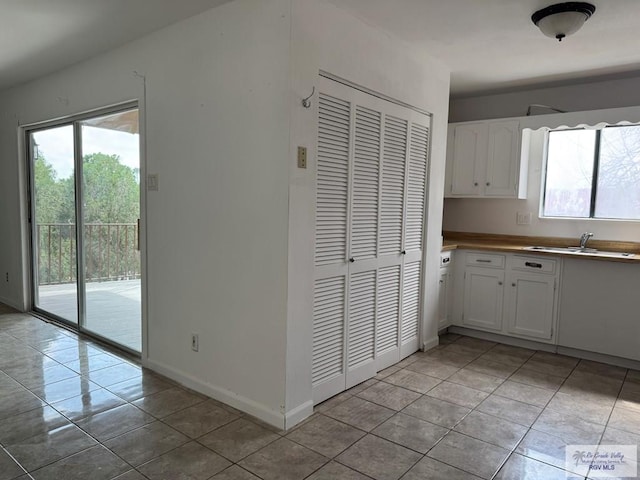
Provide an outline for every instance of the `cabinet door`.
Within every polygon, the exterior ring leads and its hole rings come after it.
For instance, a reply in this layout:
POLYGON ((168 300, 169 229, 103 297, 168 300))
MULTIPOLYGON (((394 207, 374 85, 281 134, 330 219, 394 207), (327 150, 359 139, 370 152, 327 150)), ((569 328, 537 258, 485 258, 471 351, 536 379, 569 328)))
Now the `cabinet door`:
POLYGON ((448 298, 449 286, 449 272, 445 269, 440 269, 440 276, 438 288, 438 308, 439 328, 441 329, 449 326, 448 298))
POLYGON ((509 275, 506 313, 508 333, 529 337, 548 340, 552 337, 555 290, 555 277, 514 272, 509 275))
POLYGON ((485 182, 484 188, 485 196, 510 197, 516 197, 517 191, 520 135, 519 130, 519 121, 504 121, 502 122, 490 122, 488 128, 488 151, 485 182))
POLYGON ((463 317, 463 325, 491 330, 502 330, 504 284, 504 271, 475 267, 468 267, 465 272, 464 310, 463 317))
POLYGON ((453 146, 452 195, 477 196, 483 192, 484 173, 487 159, 487 135, 488 127, 487 123, 475 123, 455 126, 453 146))

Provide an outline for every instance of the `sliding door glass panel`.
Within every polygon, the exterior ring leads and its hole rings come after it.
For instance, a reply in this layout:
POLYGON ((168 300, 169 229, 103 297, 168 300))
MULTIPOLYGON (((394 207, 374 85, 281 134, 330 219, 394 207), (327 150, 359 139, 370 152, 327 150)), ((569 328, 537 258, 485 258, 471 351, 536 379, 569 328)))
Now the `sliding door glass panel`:
POLYGON ((127 111, 81 121, 83 244, 83 262, 86 317, 82 325, 84 329, 135 351, 141 351, 141 274, 139 244, 140 193, 139 187, 140 173, 138 118, 138 109, 127 111))
POLYGON ((69 125, 30 133, 33 193, 34 295, 35 307, 70 322, 78 323, 77 260, 75 198, 74 148, 73 127, 69 125))

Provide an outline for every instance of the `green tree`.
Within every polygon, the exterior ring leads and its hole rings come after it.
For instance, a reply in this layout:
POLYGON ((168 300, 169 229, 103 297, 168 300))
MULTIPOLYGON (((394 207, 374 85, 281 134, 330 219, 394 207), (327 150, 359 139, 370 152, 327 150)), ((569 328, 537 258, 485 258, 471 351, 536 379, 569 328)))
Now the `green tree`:
POLYGON ((59 214, 63 207, 63 202, 64 188, 61 182, 57 178, 56 172, 53 166, 47 162, 43 156, 38 154, 34 162, 34 178, 36 210, 36 221, 38 224, 49 223, 55 223, 59 221, 59 214))
MULTIPOLYGON (((102 153, 96 153, 83 156, 83 180, 84 220, 85 224, 100 223, 135 223, 139 217, 139 195, 138 174, 137 170, 122 164, 118 155, 109 155, 102 153)), ((74 218, 73 175, 71 177, 60 182, 62 188, 65 192, 63 204, 59 210, 58 220, 66 223, 68 218, 74 218)))
MULTIPOLYGON (((135 223, 139 217, 139 199, 138 170, 121 164, 119 156, 97 153, 83 156, 83 187, 85 235, 85 275, 88 280, 97 279, 129 278, 139 273, 139 257, 135 248, 137 239, 135 223), (127 227, 111 224, 130 224, 127 227)), ((34 163, 34 172, 36 207, 36 220, 39 226, 40 283, 57 283, 71 281, 75 278, 74 260, 75 250, 75 194, 74 175, 58 180, 54 167, 39 154, 34 163)))
POLYGON ((101 153, 96 153, 84 156, 83 169, 84 211, 85 223, 135 223, 139 217, 139 188, 136 170, 120 163, 119 155, 109 155, 101 153))

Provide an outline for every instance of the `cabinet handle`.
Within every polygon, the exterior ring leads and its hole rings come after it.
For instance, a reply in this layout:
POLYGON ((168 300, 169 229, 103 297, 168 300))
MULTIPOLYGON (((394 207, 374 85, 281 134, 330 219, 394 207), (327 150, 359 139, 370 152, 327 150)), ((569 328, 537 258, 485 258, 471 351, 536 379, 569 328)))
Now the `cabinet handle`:
POLYGON ((355 262, 355 258, 354 257, 350 257, 349 260, 350 263, 354 263, 355 262))
POLYGON ((533 262, 525 262, 525 266, 533 268, 536 268, 540 269, 542 268, 542 264, 533 262))
POLYGON ((492 261, 488 259, 476 259, 476 262, 479 263, 491 263, 492 261))

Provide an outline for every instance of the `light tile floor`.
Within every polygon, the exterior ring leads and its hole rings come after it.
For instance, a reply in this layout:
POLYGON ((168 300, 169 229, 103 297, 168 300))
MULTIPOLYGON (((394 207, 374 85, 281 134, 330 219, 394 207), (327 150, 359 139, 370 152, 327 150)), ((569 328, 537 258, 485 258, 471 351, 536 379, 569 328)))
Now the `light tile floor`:
POLYGON ((46 479, 137 480, 143 479, 236 480, 378 480, 467 479, 540 480, 579 478, 563 469, 566 444, 640 444, 640 372, 453 335, 441 336, 442 345, 430 351, 416 353, 372 379, 317 406, 314 415, 289 432, 279 431, 230 407, 183 388, 98 345, 82 339, 68 331, 0 306, 0 480, 46 479))

